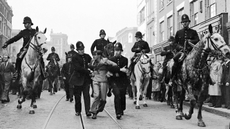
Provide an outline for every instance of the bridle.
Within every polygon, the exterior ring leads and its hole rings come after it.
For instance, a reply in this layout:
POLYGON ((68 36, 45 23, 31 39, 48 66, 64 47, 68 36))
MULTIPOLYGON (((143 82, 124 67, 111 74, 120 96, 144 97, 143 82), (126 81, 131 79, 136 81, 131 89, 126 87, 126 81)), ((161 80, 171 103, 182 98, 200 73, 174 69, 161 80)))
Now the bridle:
POLYGON ((146 73, 144 66, 143 68, 142 63, 144 65, 150 63, 150 61, 149 60, 145 62, 143 62, 140 58, 139 61, 141 63, 137 64, 138 66, 138 68, 142 73, 143 74, 145 75, 150 73, 151 71, 150 70, 147 72, 146 73))

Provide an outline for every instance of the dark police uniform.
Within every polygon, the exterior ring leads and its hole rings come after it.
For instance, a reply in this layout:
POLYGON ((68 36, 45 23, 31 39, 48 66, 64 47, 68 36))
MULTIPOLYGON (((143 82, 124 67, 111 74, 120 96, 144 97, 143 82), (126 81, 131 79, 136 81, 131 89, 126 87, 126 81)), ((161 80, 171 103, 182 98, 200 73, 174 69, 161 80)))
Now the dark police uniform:
MULTIPOLYGON (((100 51, 104 52, 104 48, 108 43, 108 41, 103 38, 99 38, 101 39, 96 39, 93 43, 91 47, 91 52, 92 56, 95 48, 96 46, 96 50, 100 50, 100 51)), ((104 35, 106 35, 105 31, 102 29, 101 28, 99 35, 99 36, 104 35)))
MULTIPOLYGON (((190 28, 184 28, 176 32, 175 39, 175 44, 177 45, 176 50, 176 51, 180 51, 180 52, 177 53, 174 58, 173 58, 175 62, 173 67, 172 70, 172 76, 175 77, 174 75, 176 75, 175 73, 181 68, 177 66, 179 62, 181 64, 179 65, 180 67, 182 63, 186 56, 193 48, 190 44, 189 46, 188 40, 190 40, 191 43, 195 45, 195 44, 199 42, 199 37, 196 31, 190 28), (183 50, 182 53, 181 50, 182 50, 183 50), (183 57, 180 56, 184 55, 183 56, 183 57)), ((183 14, 181 18, 181 22, 190 22, 188 15, 184 14, 183 14)))
MULTIPOLYGON (((83 55, 78 54, 77 52, 73 52, 72 63, 73 63, 74 71, 70 78, 70 85, 73 85, 74 89, 75 103, 75 109, 76 115, 79 115, 81 112, 81 94, 83 93, 84 100, 85 106, 85 111, 87 116, 88 116, 92 115, 89 113, 90 105, 90 99, 89 90, 91 82, 90 73, 90 72, 88 69, 88 65, 91 61, 92 59, 90 56, 90 55, 84 53, 83 55)), ((84 46, 82 42, 79 42, 76 45, 78 50, 80 46, 84 48, 84 46)))
POLYGON ((135 42, 135 43, 131 50, 133 52, 135 52, 134 56, 132 57, 130 66, 131 72, 133 72, 134 66, 136 62, 137 61, 135 61, 138 55, 138 53, 142 52, 143 51, 145 53, 149 53, 150 51, 150 49, 148 43, 146 41, 142 40, 142 33, 138 31, 137 33, 136 31, 135 37, 140 38, 141 40, 137 42, 135 42))
MULTIPOLYGON (((112 87, 114 96, 115 96, 114 101, 115 105, 115 109, 116 115, 121 114, 119 115, 123 115, 123 112, 126 108, 126 99, 125 97, 126 93, 126 89, 128 85, 128 79, 127 74, 119 70, 117 71, 113 71, 113 76, 109 78, 111 82, 110 83, 112 87)), ((123 68, 123 67, 127 68, 128 66, 128 59, 126 57, 122 56, 115 56, 117 57, 112 57, 110 60, 116 63, 119 67, 119 68, 123 68)))
POLYGON ((20 50, 20 51, 17 55, 16 64, 16 68, 19 73, 21 70, 21 66, 20 68, 22 60, 24 57, 27 51, 25 53, 24 50, 25 52, 24 48, 26 48, 28 50, 30 42, 30 41, 33 37, 35 35, 36 31, 35 29, 25 29, 21 31, 17 34, 17 35, 5 42, 5 43, 7 46, 21 39, 22 37, 23 39, 23 46, 20 50), (24 53, 23 54, 23 55, 20 54, 24 53), (21 57, 21 58, 18 57, 22 56, 21 57))

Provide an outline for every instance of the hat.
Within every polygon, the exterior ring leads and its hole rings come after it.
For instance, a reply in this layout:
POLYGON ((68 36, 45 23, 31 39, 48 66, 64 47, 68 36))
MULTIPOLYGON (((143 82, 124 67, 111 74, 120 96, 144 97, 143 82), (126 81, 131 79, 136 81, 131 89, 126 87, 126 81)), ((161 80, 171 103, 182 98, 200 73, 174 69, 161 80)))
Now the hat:
POLYGON ((102 29, 101 28, 99 35, 99 36, 104 35, 106 35, 105 31, 102 29))
POLYGON ((183 14, 181 18, 181 23, 186 22, 190 22, 190 20, 187 14, 183 14))
POLYGON ((55 51, 55 47, 51 47, 51 51, 55 51))
POLYGON ((83 43, 80 41, 79 40, 76 44, 76 49, 79 50, 83 50, 85 48, 83 43))
POLYGON ((23 23, 23 24, 30 23, 32 24, 30 25, 33 25, 32 21, 30 17, 26 16, 25 18, 24 16, 23 23))
POLYGON ((170 36, 168 40, 168 42, 172 42, 176 39, 172 36, 170 36))
POLYGON ((135 35, 135 37, 140 38, 144 37, 143 36, 141 32, 139 31, 137 31, 135 35))
POLYGON ((70 47, 70 49, 75 49, 75 48, 73 44, 71 44, 70 47))
POLYGON ((123 51, 122 44, 119 42, 114 45, 114 50, 118 51, 120 51, 118 50, 123 51))

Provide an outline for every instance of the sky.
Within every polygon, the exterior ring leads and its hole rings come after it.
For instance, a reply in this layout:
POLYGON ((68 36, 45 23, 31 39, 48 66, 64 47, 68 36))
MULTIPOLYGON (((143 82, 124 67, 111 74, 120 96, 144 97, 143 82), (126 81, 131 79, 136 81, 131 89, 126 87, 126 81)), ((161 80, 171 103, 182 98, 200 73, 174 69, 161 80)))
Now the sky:
POLYGON ((136 16, 137 8, 137 4, 136 0, 7 0, 8 4, 11 6, 13 11, 12 26, 13 29, 24 29, 23 22, 23 17, 27 16, 31 17, 33 23, 34 23, 33 27, 34 29, 37 25, 41 31, 47 28, 47 33, 46 35, 49 41, 50 33, 52 29, 54 33, 62 33, 68 35, 68 44, 74 43, 75 45, 77 41, 82 41, 85 45, 85 51, 90 52, 91 45, 95 39, 99 38, 99 30, 104 29, 106 33, 106 37, 114 37, 118 31, 126 27, 132 27, 137 26, 137 14, 136 16))

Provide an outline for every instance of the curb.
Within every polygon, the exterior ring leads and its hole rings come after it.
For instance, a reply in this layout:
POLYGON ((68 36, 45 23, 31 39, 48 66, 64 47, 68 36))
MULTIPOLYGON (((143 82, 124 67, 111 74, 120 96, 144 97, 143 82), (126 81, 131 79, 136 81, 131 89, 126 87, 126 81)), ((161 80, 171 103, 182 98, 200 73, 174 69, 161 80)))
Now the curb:
MULTIPOLYGON (((215 114, 223 117, 230 118, 230 112, 227 112, 219 110, 217 110, 222 108, 217 108, 209 107, 205 105, 203 105, 202 107, 202 111, 203 110, 207 112, 215 114)), ((184 102, 184 105, 189 106, 191 105, 187 102, 184 102)), ((196 104, 195 108, 198 109, 197 105, 196 104)))

